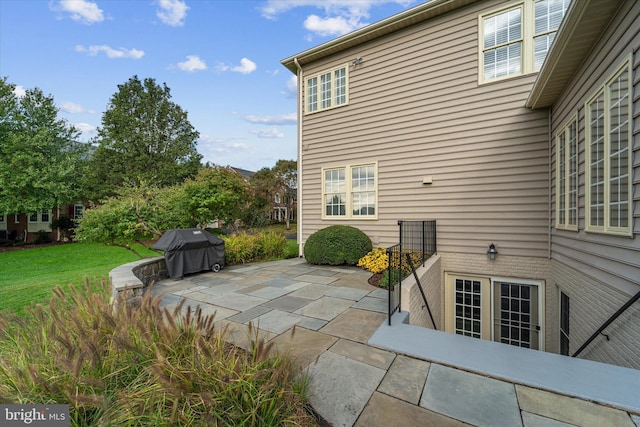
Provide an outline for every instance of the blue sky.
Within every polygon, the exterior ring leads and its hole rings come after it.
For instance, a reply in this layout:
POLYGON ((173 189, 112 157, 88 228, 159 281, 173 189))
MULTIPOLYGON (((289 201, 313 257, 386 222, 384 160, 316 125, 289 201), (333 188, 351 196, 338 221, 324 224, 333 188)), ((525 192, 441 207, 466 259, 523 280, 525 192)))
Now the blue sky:
POLYGON ((172 100, 188 112, 190 122, 201 133, 197 147, 204 161, 256 171, 263 167, 272 167, 278 159, 296 159, 296 77, 280 64, 280 60, 416 5, 423 0, 71 0, 0 0, 0 75, 17 86, 17 91, 36 87, 53 96, 60 110, 60 116, 83 131, 83 141, 92 138, 111 97, 117 90, 117 86, 136 74, 140 79, 154 78, 158 84, 166 83, 171 90, 172 100))

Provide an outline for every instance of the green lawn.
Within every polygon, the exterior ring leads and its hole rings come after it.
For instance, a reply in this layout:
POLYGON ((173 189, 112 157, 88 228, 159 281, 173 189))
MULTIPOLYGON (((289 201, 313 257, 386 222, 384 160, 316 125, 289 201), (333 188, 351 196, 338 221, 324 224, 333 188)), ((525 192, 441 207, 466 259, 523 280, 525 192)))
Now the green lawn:
MULTIPOLYGON (((98 283, 103 277, 108 280, 108 274, 110 270, 119 265, 140 259, 136 254, 124 248, 93 243, 73 243, 39 248, 20 250, 0 253, 0 311, 11 310, 21 314, 32 302, 39 303, 47 302, 51 295, 51 290, 57 285, 65 286, 72 284, 79 286, 83 284, 87 276, 91 283, 98 283)), ((158 256, 159 254, 136 244, 135 250, 144 256, 158 256)))

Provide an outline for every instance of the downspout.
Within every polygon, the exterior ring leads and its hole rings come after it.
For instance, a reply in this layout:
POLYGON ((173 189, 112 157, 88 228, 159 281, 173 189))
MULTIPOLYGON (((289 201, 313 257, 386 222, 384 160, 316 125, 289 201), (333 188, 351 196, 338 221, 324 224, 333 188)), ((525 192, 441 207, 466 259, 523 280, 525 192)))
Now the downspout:
POLYGON ((552 185, 552 144, 551 124, 552 116, 552 111, 549 107, 548 114, 548 139, 549 143, 548 166, 548 173, 549 177, 548 182, 548 216, 549 220, 548 229, 548 259, 551 260, 551 241, 552 229, 553 225, 551 220, 552 216, 552 191, 551 193, 552 185))
POLYGON ((298 121, 297 125, 298 135, 298 151, 297 180, 297 239, 299 250, 299 257, 303 256, 302 234, 303 230, 302 219, 302 163, 303 159, 302 144, 302 128, 303 106, 302 77, 302 68, 296 56, 293 60, 298 70, 297 74, 298 94, 298 121))

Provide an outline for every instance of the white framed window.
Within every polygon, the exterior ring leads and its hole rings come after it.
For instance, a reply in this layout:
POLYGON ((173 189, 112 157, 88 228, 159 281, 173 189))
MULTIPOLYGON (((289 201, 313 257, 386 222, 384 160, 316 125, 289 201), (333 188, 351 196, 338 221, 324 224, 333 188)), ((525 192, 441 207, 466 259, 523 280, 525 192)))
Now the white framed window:
POLYGON ((586 230, 592 232, 601 232, 628 236, 632 236, 631 191, 631 128, 630 124, 631 110, 631 62, 629 57, 625 62, 585 105, 586 116, 586 206, 586 230))
POLYGON ((556 227, 560 229, 574 230, 578 230, 578 150, 577 117, 574 116, 564 128, 563 127, 556 137, 556 227))
POLYGON ((495 11, 479 16, 480 40, 479 53, 479 83, 535 72, 540 68, 555 37, 556 32, 569 5, 570 0, 525 0, 514 4, 508 8, 495 11))
POLYGON ((279 204, 280 202, 281 204, 281 198, 280 194, 275 194, 274 197, 274 202, 279 204))
POLYGON ((445 332, 499 342, 504 344, 533 349, 544 349, 543 336, 544 300, 544 282, 533 280, 492 277, 470 276, 452 273, 445 273, 445 332))
POLYGON ((306 78, 306 91, 305 114, 312 113, 345 105, 348 103, 348 92, 347 88, 348 74, 348 66, 344 65, 335 69, 323 72, 306 78))
POLYGON ((82 204, 74 204, 73 217, 74 219, 78 219, 82 217, 84 212, 85 206, 82 204))
POLYGON ((28 218, 28 227, 27 225, 28 232, 37 232, 42 230, 49 231, 51 230, 51 210, 46 210, 44 209, 30 214, 28 218))
POLYGON ((350 218, 373 219, 377 218, 377 163, 353 165, 323 169, 323 212, 322 217, 326 219, 333 218, 350 218))

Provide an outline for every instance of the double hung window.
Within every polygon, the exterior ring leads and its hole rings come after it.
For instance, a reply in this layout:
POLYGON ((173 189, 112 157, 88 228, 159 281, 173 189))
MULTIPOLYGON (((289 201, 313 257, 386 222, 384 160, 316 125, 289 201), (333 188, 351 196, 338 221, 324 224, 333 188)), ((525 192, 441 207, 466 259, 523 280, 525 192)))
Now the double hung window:
POLYGON ((630 86, 630 60, 627 61, 586 104, 586 156, 587 160, 586 181, 588 186, 586 191, 587 205, 587 231, 602 232, 625 235, 632 235, 631 198, 631 156, 630 147, 631 137, 630 117, 631 113, 630 86))
POLYGON ((515 6, 492 13, 480 16, 480 81, 483 82, 535 72, 541 67, 553 41, 558 28, 571 0, 525 0, 515 6))
POLYGON ((323 72, 317 75, 306 78, 306 106, 305 113, 311 113, 341 106, 348 103, 347 88, 347 74, 348 67, 345 65, 333 70, 323 72))
POLYGON ((375 164, 357 165, 324 169, 323 174, 323 218, 375 218, 377 214, 376 208, 377 204, 377 168, 375 164))

